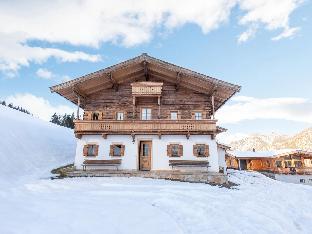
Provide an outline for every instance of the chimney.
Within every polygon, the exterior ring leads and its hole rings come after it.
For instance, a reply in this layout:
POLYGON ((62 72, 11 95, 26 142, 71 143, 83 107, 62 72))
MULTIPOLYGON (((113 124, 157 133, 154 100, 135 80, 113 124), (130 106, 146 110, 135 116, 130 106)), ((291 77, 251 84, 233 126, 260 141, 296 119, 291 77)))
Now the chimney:
POLYGON ((256 149, 254 148, 251 150, 254 152, 256 152, 256 149))

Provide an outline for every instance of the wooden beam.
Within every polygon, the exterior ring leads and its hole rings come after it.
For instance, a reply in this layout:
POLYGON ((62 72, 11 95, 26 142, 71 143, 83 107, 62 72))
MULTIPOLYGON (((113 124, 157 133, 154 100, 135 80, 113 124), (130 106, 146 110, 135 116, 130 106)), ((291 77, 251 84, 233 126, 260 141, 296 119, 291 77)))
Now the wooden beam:
POLYGON ((146 81, 150 80, 149 79, 149 75, 148 71, 147 62, 145 61, 143 61, 144 71, 144 76, 146 81))
POLYGON ((112 84, 112 87, 116 90, 114 91, 118 91, 118 83, 114 78, 112 73, 111 71, 108 75, 109 79, 112 84))
POLYGON ((182 76, 183 75, 179 72, 177 72, 176 83, 175 88, 176 86, 176 91, 178 91, 179 90, 182 76))
POLYGON ((81 99, 83 100, 81 101, 85 101, 86 98, 87 100, 87 95, 83 92, 76 86, 74 86, 72 90, 75 95, 81 99))

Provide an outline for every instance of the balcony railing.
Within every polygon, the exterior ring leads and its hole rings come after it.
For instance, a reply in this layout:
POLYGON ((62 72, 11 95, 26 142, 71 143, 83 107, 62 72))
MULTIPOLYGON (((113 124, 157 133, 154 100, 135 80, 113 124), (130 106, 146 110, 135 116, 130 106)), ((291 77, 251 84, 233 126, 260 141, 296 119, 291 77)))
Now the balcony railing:
POLYGON ((192 134, 212 134, 217 131, 216 120, 145 120, 147 121, 139 120, 124 120, 118 121, 114 120, 98 121, 76 120, 75 123, 75 133, 78 134, 133 134, 131 133, 138 134, 138 133, 145 134, 185 134, 189 133, 192 134))

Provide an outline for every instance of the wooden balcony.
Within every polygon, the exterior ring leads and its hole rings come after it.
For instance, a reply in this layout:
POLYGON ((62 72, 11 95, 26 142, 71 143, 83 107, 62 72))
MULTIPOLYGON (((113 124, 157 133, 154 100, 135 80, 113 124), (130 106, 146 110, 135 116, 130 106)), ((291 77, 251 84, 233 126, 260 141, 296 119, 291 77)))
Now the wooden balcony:
POLYGON ((92 121, 86 120, 75 120, 75 132, 77 135, 92 134, 102 134, 106 135, 111 134, 157 134, 161 135, 172 134, 183 134, 187 135, 192 134, 216 134, 217 131, 216 120, 145 120, 147 121, 139 120, 122 120, 120 121, 114 120, 92 121))

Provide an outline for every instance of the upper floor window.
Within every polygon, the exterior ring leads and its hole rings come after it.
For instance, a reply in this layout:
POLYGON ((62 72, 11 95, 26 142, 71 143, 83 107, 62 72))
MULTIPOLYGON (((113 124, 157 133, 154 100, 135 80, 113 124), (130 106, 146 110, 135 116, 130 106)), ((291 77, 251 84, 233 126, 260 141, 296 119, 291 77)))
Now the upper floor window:
POLYGON ((117 120, 124 120, 124 113, 122 112, 117 112, 116 116, 117 120))
POLYGON ((142 108, 141 119, 144 120, 151 120, 151 109, 149 108, 142 108))
POLYGON ((170 118, 171 116, 171 120, 177 120, 178 118, 178 112, 176 111, 174 111, 169 114, 171 114, 170 118))
POLYGON ((92 120, 98 120, 99 118, 99 113, 94 112, 93 114, 92 112, 92 118, 91 116, 92 120))
POLYGON ((195 112, 195 120, 201 120, 202 118, 202 112, 195 112))

